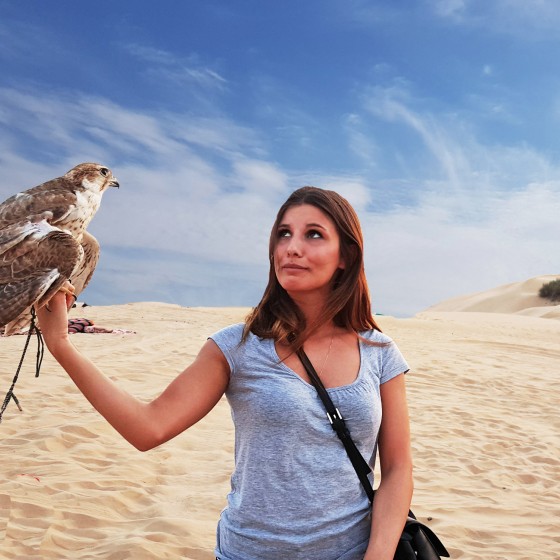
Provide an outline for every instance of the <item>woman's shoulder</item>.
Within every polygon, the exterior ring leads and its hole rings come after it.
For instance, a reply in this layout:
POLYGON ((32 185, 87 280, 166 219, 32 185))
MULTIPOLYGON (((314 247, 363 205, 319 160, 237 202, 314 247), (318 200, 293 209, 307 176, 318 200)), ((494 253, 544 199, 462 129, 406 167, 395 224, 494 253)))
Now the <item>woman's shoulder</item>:
POLYGON ((406 373, 409 369, 408 364, 395 343, 391 337, 377 330, 368 330, 359 334, 366 342, 360 346, 367 357, 372 358, 371 364, 377 364, 380 382, 384 383, 400 373, 406 373))
POLYGON ((380 331, 375 329, 370 329, 372 330, 363 331, 358 334, 364 339, 369 342, 380 344, 389 344, 393 343, 393 339, 391 337, 380 331))
POLYGON ((237 323, 221 329, 209 337, 209 338, 215 342, 226 358, 229 364, 232 377, 239 371, 244 369, 245 365, 253 363, 255 359, 264 356, 269 357, 270 350, 264 340, 249 332, 244 340, 243 337, 246 325, 245 323, 237 323))
POLYGON ((241 341, 245 327, 245 323, 237 323, 225 327, 219 330, 208 337, 217 342, 224 342, 222 343, 234 342, 237 344, 241 341))

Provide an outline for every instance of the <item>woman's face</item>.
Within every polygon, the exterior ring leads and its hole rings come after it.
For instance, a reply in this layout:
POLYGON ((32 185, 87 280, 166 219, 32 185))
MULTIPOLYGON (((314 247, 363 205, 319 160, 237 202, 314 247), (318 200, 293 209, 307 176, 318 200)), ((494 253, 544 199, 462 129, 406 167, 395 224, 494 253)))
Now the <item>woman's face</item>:
POLYGON ((340 253, 340 239, 334 222, 321 210, 313 205, 303 204, 288 208, 279 224, 274 255, 274 267, 277 278, 281 286, 292 296, 301 293, 323 292, 328 293, 331 288, 331 281, 336 271, 344 266, 340 253))

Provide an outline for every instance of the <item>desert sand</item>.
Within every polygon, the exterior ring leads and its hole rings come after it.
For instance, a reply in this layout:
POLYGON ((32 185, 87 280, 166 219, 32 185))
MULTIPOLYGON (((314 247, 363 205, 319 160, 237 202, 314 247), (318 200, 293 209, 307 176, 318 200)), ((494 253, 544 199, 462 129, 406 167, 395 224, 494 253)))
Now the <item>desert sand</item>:
MULTIPOLYGON (((461 312, 448 305, 446 311, 432 309, 409 319, 378 317, 382 329, 394 338, 413 368, 407 378, 415 464, 415 490, 412 510, 438 533, 454 559, 520 560, 525 559, 560 559, 560 366, 560 320, 513 312, 461 312)), ((195 427, 155 450, 141 454, 120 438, 90 406, 51 357, 46 353, 40 378, 34 378, 34 342, 15 390, 24 412, 10 404, 0 425, 1 442, 0 507, 0 559, 212 559, 217 519, 225 503, 233 461, 233 428, 225 399, 195 427)), ((191 361, 208 335, 224 326, 244 319, 248 309, 186 308, 157 302, 72 309, 72 316, 88 317, 104 327, 131 330, 136 334, 72 334, 74 343, 123 387, 145 400, 155 396, 191 361)), ((20 335, 0 339, 2 392, 8 389, 26 339, 20 335)), ((510 307, 517 296, 510 294, 510 307)))

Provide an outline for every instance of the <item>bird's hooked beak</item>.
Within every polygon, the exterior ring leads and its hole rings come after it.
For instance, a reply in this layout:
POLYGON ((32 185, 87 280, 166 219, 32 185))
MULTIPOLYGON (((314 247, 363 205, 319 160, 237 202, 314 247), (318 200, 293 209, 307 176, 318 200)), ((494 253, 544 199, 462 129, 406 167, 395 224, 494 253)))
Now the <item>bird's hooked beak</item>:
POLYGON ((109 181, 108 186, 110 187, 114 187, 118 188, 121 186, 116 178, 113 178, 109 181))

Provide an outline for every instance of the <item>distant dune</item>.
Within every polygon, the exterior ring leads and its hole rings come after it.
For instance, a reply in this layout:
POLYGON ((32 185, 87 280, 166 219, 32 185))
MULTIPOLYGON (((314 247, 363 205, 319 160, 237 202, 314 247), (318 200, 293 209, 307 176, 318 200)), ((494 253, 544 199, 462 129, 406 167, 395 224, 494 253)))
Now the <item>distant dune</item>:
POLYGON ((560 278, 560 274, 557 275, 543 275, 525 281, 505 285, 486 291, 457 297, 437 304, 425 310, 425 312, 475 312, 516 314, 544 318, 560 319, 560 305, 538 296, 538 292, 542 285, 555 279, 560 278))

